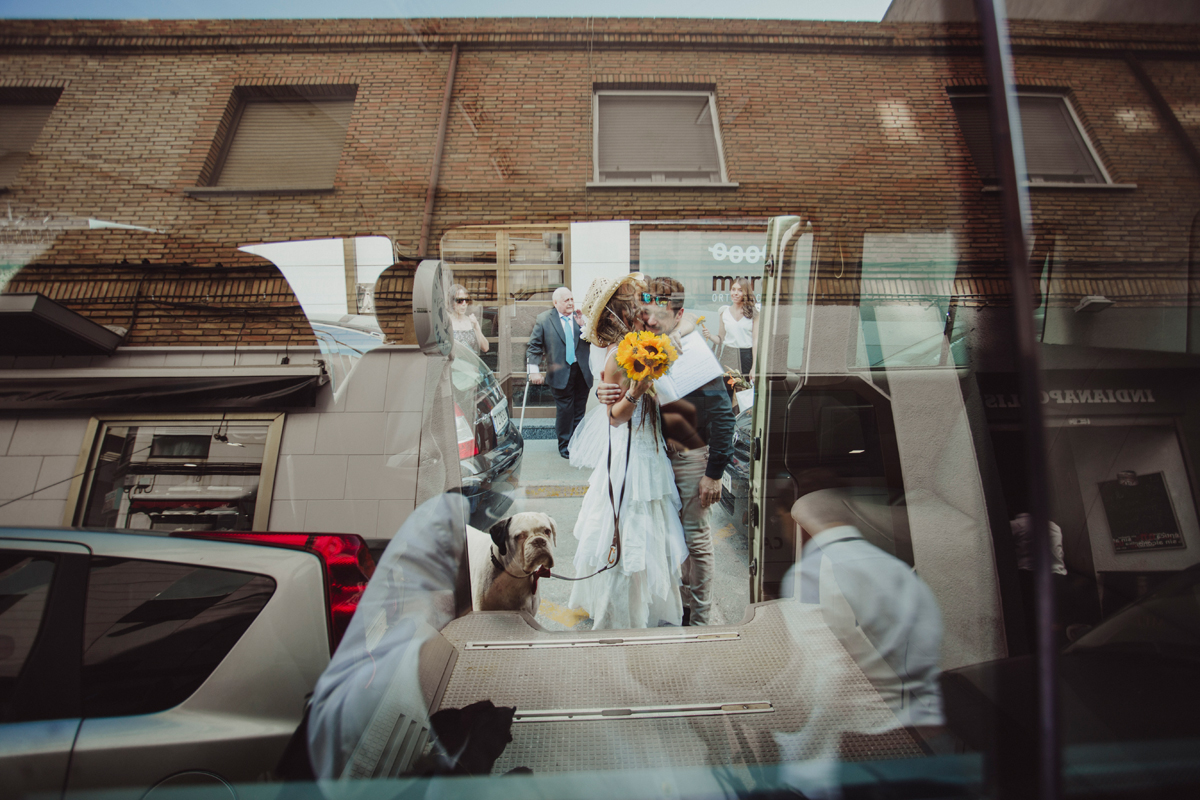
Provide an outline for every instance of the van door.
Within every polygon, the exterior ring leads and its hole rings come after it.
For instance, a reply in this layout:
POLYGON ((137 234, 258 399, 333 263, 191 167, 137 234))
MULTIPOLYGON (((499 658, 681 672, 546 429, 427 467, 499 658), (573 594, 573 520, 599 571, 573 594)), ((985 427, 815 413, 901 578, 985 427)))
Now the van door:
POLYGON ((808 330, 809 274, 813 253, 813 226, 798 216, 779 216, 768 220, 767 252, 762 293, 762 306, 754 384, 755 400, 752 431, 748 523, 748 548, 750 555, 750 602, 758 602, 776 597, 782 576, 795 560, 795 544, 789 536, 790 525, 774 525, 776 518, 786 518, 791 503, 779 508, 781 498, 774 490, 780 479, 786 481, 786 475, 773 474, 767 465, 778 460, 782 452, 783 439, 768 434, 781 428, 770 423, 785 413, 790 386, 795 384, 791 365, 802 368, 808 330))
POLYGON ((10 797, 37 794, 60 797, 64 789, 71 751, 79 726, 79 675, 84 591, 86 587, 88 548, 76 544, 0 538, 0 746, 0 785, 10 797))

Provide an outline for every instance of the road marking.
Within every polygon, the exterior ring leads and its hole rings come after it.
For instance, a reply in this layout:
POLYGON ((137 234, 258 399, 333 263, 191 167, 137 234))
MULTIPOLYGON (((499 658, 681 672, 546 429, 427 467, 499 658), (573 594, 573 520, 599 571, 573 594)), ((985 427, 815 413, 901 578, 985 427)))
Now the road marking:
POLYGON ((536 485, 524 484, 523 487, 526 498, 581 497, 585 496, 588 488, 588 484, 574 485, 536 485))
POLYGON ((573 609, 561 606, 542 597, 540 602, 538 616, 544 616, 550 620, 572 629, 581 622, 589 618, 588 612, 582 609, 573 609))
POLYGON ((732 522, 729 522, 716 532, 716 537, 720 539, 726 539, 736 534, 738 532, 732 522))

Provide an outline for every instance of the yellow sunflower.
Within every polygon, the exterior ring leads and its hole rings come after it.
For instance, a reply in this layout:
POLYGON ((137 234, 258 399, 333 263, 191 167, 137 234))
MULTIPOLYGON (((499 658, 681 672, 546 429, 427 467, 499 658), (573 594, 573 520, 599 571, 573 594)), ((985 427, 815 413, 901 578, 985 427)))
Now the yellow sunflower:
POLYGON ((678 354, 667 336, 645 331, 628 333, 619 343, 616 358, 618 365, 622 367, 630 379, 635 382, 648 378, 657 379, 664 375, 673 361, 677 359, 678 354))

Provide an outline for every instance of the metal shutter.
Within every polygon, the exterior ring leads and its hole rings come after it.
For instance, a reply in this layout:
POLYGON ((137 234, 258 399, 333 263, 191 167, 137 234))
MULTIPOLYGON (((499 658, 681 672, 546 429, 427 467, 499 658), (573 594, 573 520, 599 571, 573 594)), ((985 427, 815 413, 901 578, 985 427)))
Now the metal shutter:
POLYGON ((1019 106, 1024 137, 1025 155, 1030 180, 1059 182, 1104 183, 1104 179, 1063 99, 1050 96, 1020 96, 1019 106))
POLYGON ((354 100, 347 98, 330 99, 313 98, 297 100, 250 99, 246 101, 216 186, 247 189, 292 188, 332 188, 349 124, 354 100))
MULTIPOLYGON (((1062 97, 1038 95, 1023 95, 1018 98, 1028 176, 1030 181, 1092 183, 1105 183, 1105 178, 1089 149, 1062 97)), ((992 145, 988 101, 985 96, 952 97, 952 104, 965 140, 981 179, 986 183, 995 183, 997 179, 992 145)))
POLYGON ((721 180, 721 166, 707 94, 677 95, 648 93, 644 95, 602 94, 598 96, 598 160, 601 180, 652 180, 653 173, 665 173, 665 180, 721 180))
POLYGON ((20 169, 54 107, 52 104, 25 105, 6 105, 0 106, 0 187, 7 187, 13 184, 20 169))

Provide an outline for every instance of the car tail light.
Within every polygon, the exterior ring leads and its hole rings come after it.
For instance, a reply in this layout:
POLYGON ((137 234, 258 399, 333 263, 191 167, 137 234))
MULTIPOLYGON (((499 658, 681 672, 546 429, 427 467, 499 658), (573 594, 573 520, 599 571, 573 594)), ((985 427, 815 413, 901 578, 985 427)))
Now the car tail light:
POLYGON ((316 554, 321 560, 325 579, 327 607, 329 618, 331 652, 335 650, 346 630, 361 597, 375 568, 375 564, 365 541, 356 534, 317 534, 265 532, 214 531, 187 531, 174 534, 182 537, 245 542, 305 550, 316 554))
POLYGON ((466 418, 458 404, 455 402, 455 419, 460 459, 475 456, 479 452, 473 427, 466 418))

